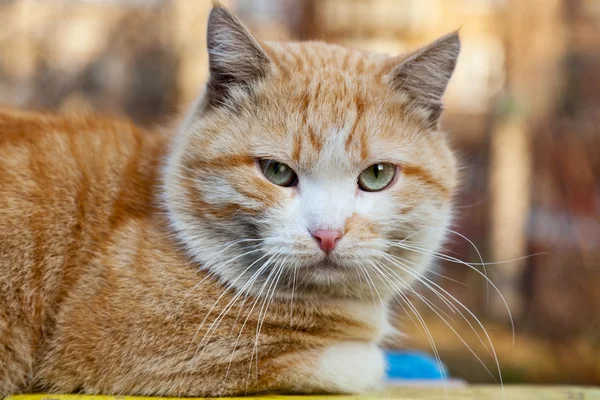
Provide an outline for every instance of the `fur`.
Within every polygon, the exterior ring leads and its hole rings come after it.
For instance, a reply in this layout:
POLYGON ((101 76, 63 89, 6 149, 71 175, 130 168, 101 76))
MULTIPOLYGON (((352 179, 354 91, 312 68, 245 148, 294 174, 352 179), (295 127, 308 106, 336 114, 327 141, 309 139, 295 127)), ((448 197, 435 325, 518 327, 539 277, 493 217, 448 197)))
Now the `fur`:
POLYGON ((390 331, 386 304, 429 267, 429 252, 438 250, 451 216, 451 201, 457 178, 455 159, 438 124, 442 96, 454 68, 460 47, 456 32, 406 57, 390 57, 318 42, 293 43, 259 42, 225 9, 216 4, 209 19, 208 38, 211 78, 177 131, 167 134, 144 133, 128 122, 91 115, 57 115, 0 110, 0 396, 26 391, 185 396, 218 396, 270 391, 293 392, 360 392, 378 387, 384 368, 379 343, 390 331), (398 166, 393 183, 381 192, 360 192, 356 178, 365 168, 381 161, 398 166), (267 181, 256 164, 258 158, 274 159, 290 166, 298 175, 297 187, 279 187, 267 181), (325 255, 309 232, 316 229, 338 230, 344 234, 329 257, 325 255), (404 240, 427 251, 410 252, 393 245, 404 240), (411 268, 399 268, 390 257, 401 257, 411 268))

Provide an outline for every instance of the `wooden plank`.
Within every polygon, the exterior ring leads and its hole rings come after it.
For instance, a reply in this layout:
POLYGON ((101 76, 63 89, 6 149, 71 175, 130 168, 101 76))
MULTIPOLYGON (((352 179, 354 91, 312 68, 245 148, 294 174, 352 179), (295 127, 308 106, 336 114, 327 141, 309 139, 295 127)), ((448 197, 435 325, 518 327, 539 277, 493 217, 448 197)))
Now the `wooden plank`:
MULTIPOLYGON (((362 395, 332 396, 293 396, 293 400, 368 400, 385 399, 408 400, 481 400, 485 399, 532 400, 600 400, 600 389, 565 386, 526 386, 510 385, 505 387, 504 392, 500 386, 493 386, 477 386, 451 387, 446 390, 442 387, 426 387, 404 386, 390 387, 382 392, 362 395)), ((121 396, 78 395, 31 394, 7 396, 4 400, 156 400, 156 397, 121 396)), ((249 400, 278 399, 289 398, 289 396, 272 395, 238 398, 249 400)), ((162 398, 162 400, 182 400, 174 398, 162 398)))

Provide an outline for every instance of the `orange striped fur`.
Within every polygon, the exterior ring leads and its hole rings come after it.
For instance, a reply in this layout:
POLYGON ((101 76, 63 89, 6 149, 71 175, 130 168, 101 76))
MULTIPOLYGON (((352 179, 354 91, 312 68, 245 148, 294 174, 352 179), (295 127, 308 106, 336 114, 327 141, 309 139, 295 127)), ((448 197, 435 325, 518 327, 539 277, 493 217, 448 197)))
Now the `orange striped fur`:
POLYGON ((291 392, 359 392, 376 388, 383 374, 383 360, 378 344, 389 331, 386 302, 428 268, 430 256, 400 249, 395 244, 404 239, 431 252, 438 250, 451 214, 451 198, 457 182, 455 160, 437 123, 443 93, 458 57, 459 41, 454 33, 408 56, 398 57, 364 52, 318 42, 294 43, 257 42, 228 10, 216 5, 209 19, 208 36, 211 78, 177 131, 163 134, 143 132, 128 122, 86 114, 55 115, 4 109, 0 111, 0 396, 26 391, 185 396, 217 396, 270 391, 291 392), (356 181, 363 170, 377 162, 396 165, 396 176, 386 189, 373 193, 361 190, 356 181), (258 159, 270 159, 287 164, 297 175, 297 186, 275 186, 260 172, 258 159), (332 253, 326 256, 310 233, 317 229, 338 230, 342 236, 332 253), (415 273, 397 267, 389 257, 401 257, 415 273), (374 304, 374 289, 382 299, 374 304))

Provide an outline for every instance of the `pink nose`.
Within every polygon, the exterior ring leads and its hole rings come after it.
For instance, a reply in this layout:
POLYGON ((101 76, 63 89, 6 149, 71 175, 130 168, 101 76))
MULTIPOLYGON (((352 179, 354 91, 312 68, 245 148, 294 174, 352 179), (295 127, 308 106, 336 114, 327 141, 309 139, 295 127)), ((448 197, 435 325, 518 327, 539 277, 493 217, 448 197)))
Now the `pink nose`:
POLYGON ((318 230, 311 232, 313 236, 317 241, 320 247, 324 252, 328 254, 333 251, 335 247, 337 242, 342 236, 341 232, 337 231, 323 230, 318 230))

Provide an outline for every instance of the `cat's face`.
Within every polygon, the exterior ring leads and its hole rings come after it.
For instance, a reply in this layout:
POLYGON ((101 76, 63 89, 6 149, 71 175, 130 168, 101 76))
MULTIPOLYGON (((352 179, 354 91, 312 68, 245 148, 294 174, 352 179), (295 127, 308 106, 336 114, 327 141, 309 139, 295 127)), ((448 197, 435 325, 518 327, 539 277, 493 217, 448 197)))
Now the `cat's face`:
POLYGON ((459 46, 457 35, 450 35, 407 58, 399 59, 318 43, 267 43, 259 45, 227 10, 214 9, 209 21, 210 80, 198 103, 190 113, 177 141, 166 172, 166 199, 171 221, 184 245, 200 264, 233 286, 252 291, 343 296, 372 296, 373 285, 381 292, 390 292, 411 283, 427 266, 431 251, 437 251, 450 217, 451 196, 456 184, 456 165, 444 135, 436 130, 442 95, 455 64, 459 46))

